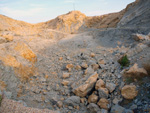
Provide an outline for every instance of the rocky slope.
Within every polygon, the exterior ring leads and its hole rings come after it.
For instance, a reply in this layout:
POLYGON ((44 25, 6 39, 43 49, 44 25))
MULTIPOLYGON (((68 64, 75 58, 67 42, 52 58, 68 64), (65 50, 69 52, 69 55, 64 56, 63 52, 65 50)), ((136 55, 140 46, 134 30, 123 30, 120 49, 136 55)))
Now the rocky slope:
POLYGON ((149 68, 144 67, 143 63, 148 64, 150 56, 150 28, 144 23, 138 23, 140 19, 147 23, 149 26, 149 12, 145 9, 149 10, 150 1, 140 0, 135 0, 137 1, 127 6, 127 8, 118 13, 114 13, 106 15, 94 17, 88 17, 78 11, 74 11, 64 15, 58 16, 57 18, 50 21, 37 24, 34 25, 11 19, 1 15, 0 18, 0 24, 1 28, 0 33, 0 98, 6 96, 2 100, 0 109, 2 113, 20 112, 25 109, 28 112, 44 112, 49 113, 51 110, 63 113, 110 113, 146 113, 150 112, 150 97, 149 68), (122 66, 117 62, 123 55, 127 55, 130 63, 127 67, 122 66), (50 109, 48 110, 42 110, 32 109, 28 107, 44 109, 50 109), (134 9, 136 15, 132 15, 134 9), (138 79, 139 75, 143 78, 138 79), (8 100, 12 99, 16 101, 8 100))

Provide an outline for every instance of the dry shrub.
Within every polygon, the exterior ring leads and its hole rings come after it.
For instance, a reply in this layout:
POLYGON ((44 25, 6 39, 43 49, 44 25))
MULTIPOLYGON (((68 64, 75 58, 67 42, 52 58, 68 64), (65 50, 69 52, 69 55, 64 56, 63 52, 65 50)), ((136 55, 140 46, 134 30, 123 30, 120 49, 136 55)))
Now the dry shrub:
POLYGON ((16 59, 14 56, 8 55, 4 58, 2 58, 2 62, 3 61, 5 65, 12 67, 15 67, 16 68, 20 66, 20 64, 16 59))
POLYGON ((34 75, 36 71, 36 69, 34 65, 30 66, 26 66, 21 64, 19 68, 15 68, 15 72, 17 76, 18 77, 19 77, 21 81, 28 81, 31 76, 35 76, 34 75))
POLYGON ((24 43, 18 43, 14 49, 17 51, 19 51, 22 57, 23 57, 31 62, 33 62, 33 63, 37 61, 37 58, 33 51, 24 43))

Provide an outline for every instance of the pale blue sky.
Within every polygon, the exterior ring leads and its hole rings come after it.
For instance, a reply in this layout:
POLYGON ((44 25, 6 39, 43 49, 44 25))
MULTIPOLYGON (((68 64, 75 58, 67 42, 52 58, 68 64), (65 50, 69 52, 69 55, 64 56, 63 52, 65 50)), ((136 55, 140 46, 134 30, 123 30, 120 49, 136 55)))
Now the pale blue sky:
POLYGON ((136 0, 0 0, 0 14, 6 15, 7 16, 18 20, 22 20, 30 23, 34 23, 47 21, 56 17, 59 15, 67 13, 72 10, 73 10, 73 4, 75 4, 75 9, 80 11, 88 16, 92 16, 105 14, 119 11, 125 8, 127 4, 131 3, 132 2, 136 0))

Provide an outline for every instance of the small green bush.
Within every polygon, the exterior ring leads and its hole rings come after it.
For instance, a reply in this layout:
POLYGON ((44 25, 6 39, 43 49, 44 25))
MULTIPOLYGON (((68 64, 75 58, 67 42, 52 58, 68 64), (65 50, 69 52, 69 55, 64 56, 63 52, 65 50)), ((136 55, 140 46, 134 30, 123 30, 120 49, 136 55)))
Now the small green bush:
POLYGON ((129 59, 128 59, 127 55, 125 55, 119 59, 118 62, 121 66, 122 68, 126 66, 128 67, 130 63, 129 59))

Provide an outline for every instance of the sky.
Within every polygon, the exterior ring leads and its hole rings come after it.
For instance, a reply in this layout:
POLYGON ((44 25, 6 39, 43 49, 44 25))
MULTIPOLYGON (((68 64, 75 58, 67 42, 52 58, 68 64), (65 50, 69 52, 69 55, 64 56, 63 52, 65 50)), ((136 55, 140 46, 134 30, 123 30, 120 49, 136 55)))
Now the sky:
POLYGON ((21 20, 26 22, 33 23, 44 22, 52 19, 55 18, 60 15, 65 14, 75 9, 80 11, 88 16, 94 16, 101 15, 114 12, 117 12, 125 8, 127 4, 128 4, 135 1, 136 0, 0 0, 0 14, 10 17, 14 19, 21 20))

